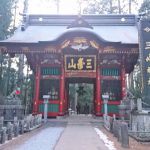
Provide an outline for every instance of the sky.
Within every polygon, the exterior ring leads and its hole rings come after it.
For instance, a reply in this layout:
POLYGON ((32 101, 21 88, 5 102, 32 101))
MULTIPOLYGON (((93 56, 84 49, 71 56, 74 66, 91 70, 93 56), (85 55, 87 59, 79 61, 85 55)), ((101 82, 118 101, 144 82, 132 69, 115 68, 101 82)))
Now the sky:
MULTIPOLYGON (((54 0, 50 0, 50 2, 46 2, 42 0, 29 0, 29 6, 28 10, 29 14, 57 14, 57 10, 56 3, 54 0)), ((78 13, 78 9, 77 0, 60 0, 59 14, 76 14, 78 13)))
MULTIPOLYGON (((57 9, 55 0, 29 0, 28 13, 31 14, 57 14, 57 9)), ((80 0, 59 0, 60 5, 59 10, 59 14, 79 14, 79 6, 76 2, 80 0)), ((82 2, 81 8, 82 10, 85 6, 85 2, 82 2)), ((144 1, 142 0, 138 0, 139 5, 144 1)), ((82 0, 81 0, 79 1, 84 1, 82 0)), ((136 13, 135 11, 134 13, 136 13)))

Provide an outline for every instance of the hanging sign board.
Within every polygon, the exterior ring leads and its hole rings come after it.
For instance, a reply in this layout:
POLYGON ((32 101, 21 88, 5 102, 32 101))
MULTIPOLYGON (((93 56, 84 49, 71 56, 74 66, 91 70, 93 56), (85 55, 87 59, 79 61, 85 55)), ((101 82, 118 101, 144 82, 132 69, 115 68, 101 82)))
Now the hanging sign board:
POLYGON ((142 19, 140 22, 139 30, 140 42, 139 44, 140 48, 140 59, 142 71, 142 88, 143 98, 144 102, 150 105, 150 20, 148 19, 142 19))
POLYGON ((65 55, 65 68, 66 72, 73 71, 87 71, 96 72, 96 56, 94 55, 65 55))

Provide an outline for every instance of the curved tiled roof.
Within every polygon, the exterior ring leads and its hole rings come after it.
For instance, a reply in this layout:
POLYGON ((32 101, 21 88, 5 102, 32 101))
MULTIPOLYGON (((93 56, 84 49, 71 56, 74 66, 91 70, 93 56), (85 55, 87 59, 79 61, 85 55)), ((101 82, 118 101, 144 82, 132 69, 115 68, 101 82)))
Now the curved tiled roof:
POLYGON ((83 32, 87 32, 87 34, 90 34, 102 41, 109 42, 119 42, 123 44, 138 44, 138 33, 136 16, 134 15, 88 15, 82 16, 80 21, 81 21, 85 22, 87 22, 82 25, 80 27, 80 22, 78 24, 76 28, 73 24, 73 28, 71 28, 72 24, 79 20, 79 17, 75 15, 32 15, 26 16, 25 14, 24 18, 24 22, 23 25, 19 28, 17 30, 13 36, 6 40, 0 42, 1 44, 4 43, 38 43, 43 41, 44 42, 48 41, 51 42, 55 41, 63 36, 70 34, 74 32, 79 33, 83 32), (86 27, 87 23, 89 27, 86 27), (90 29, 89 26, 90 26, 92 27, 90 29), (68 30, 68 26, 70 26, 69 28, 68 30))

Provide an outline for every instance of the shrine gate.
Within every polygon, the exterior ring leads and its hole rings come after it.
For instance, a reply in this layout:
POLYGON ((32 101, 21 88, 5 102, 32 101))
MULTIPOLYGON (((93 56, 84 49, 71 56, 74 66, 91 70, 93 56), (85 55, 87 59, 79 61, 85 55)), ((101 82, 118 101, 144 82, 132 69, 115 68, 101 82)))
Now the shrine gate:
POLYGON ((101 116, 104 112, 102 94, 109 94, 108 109, 108 115, 118 114, 118 106, 120 102, 126 95, 126 86, 125 75, 132 72, 137 61, 139 53, 138 38, 137 21, 136 16, 132 15, 85 15, 81 16, 71 15, 25 15, 22 25, 17 30, 14 35, 6 40, 0 42, 0 49, 1 53, 18 54, 25 54, 28 62, 35 75, 35 87, 34 104, 33 113, 44 113, 43 95, 49 94, 50 96, 48 103, 48 117, 54 117, 68 113, 69 105, 69 83, 88 83, 93 84, 93 100, 92 104, 94 109, 93 113, 97 116, 101 116))

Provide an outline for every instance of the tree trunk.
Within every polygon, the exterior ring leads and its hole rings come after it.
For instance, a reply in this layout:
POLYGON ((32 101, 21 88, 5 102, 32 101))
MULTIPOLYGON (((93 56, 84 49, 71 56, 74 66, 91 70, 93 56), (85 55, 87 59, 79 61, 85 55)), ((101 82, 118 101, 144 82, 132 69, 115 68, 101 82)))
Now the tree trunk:
POLYGON ((9 88, 10 76, 10 72, 11 64, 11 60, 10 55, 8 61, 7 75, 6 85, 6 89, 5 96, 9 95, 9 88))
POLYGON ((57 13, 58 15, 59 13, 59 8, 60 0, 56 0, 57 13))
POLYGON ((114 13, 113 12, 112 0, 109 1, 110 7, 110 14, 114 13))
POLYGON ((23 12, 24 14, 28 12, 28 0, 24 0, 24 7, 23 12))
POLYGON ((2 94, 2 86, 3 88, 2 83, 2 74, 3 70, 2 66, 3 60, 3 55, 4 54, 0 53, 0 94, 2 94))
POLYGON ((29 66, 27 64, 27 73, 25 83, 25 94, 24 98, 25 106, 25 115, 29 114, 28 113, 28 109, 29 111, 28 106, 28 98, 29 100, 28 95, 28 91, 29 93, 28 88, 29 84, 28 80, 29 76, 29 66))
POLYGON ((21 98, 23 98, 23 82, 24 74, 23 76, 24 62, 24 55, 22 54, 19 55, 19 60, 18 73, 18 85, 16 86, 20 87, 21 93, 21 98))
POLYGON ((129 0, 129 14, 131 14, 131 0, 129 0))
POLYGON ((121 14, 121 5, 120 0, 118 0, 118 13, 121 14))

